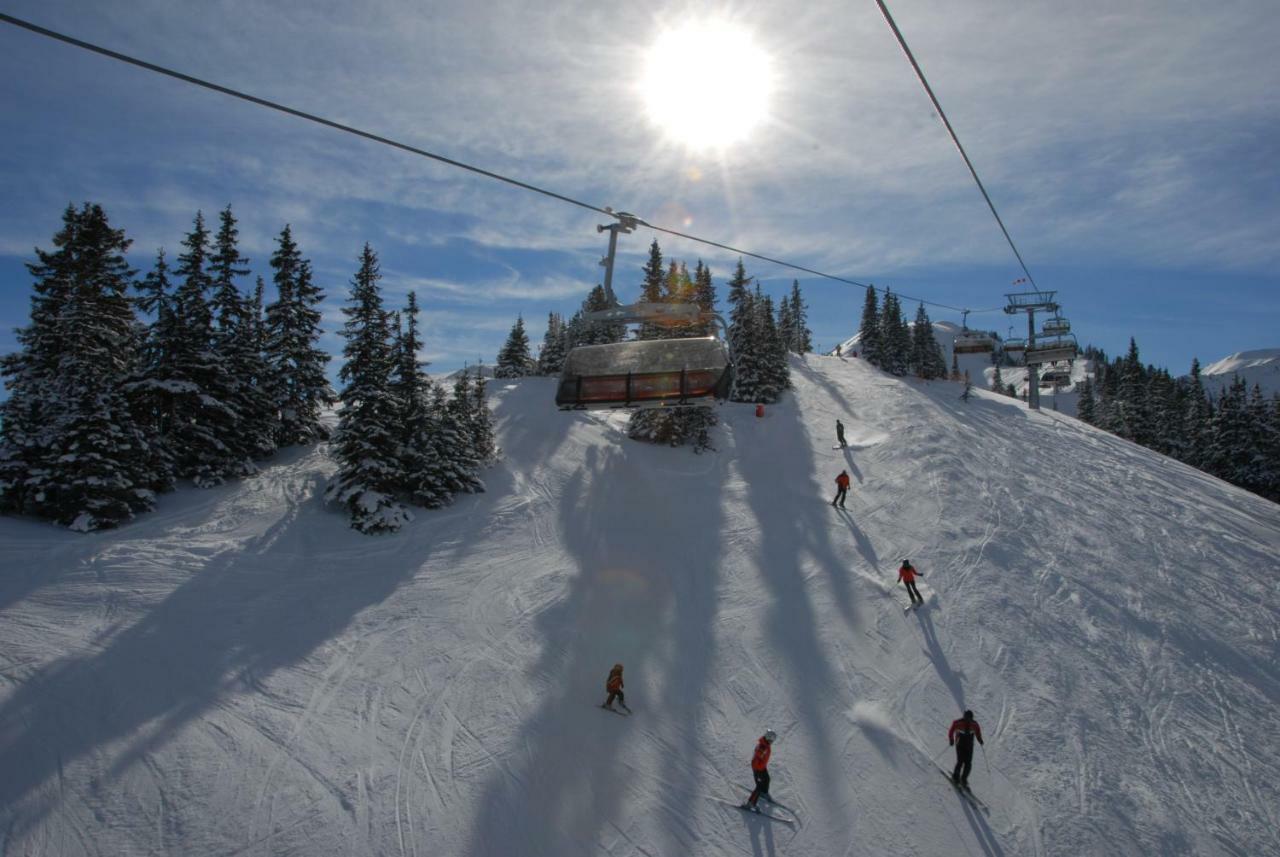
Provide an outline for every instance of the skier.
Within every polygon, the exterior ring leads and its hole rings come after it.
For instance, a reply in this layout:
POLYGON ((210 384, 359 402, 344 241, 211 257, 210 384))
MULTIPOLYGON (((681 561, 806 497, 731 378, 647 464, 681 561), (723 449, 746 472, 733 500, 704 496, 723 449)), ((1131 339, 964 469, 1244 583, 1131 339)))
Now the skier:
POLYGON ((848 446, 844 435, 844 427, 842 422, 837 418, 836 425, 836 431, 838 444, 840 448, 844 448, 848 446))
POLYGON ((850 483, 850 479, 846 471, 842 470, 835 480, 838 490, 836 495, 831 504, 834 507, 845 508, 844 503, 850 483))
POLYGON ((835 356, 839 358, 841 355, 841 345, 837 344, 835 348, 835 356))
POLYGON ((984 744, 979 724, 974 719, 972 710, 965 710, 962 718, 953 721, 948 734, 949 744, 956 747, 957 761, 952 776, 952 782, 967 789, 972 760, 974 738, 980 744, 984 744))
POLYGON ((623 688, 623 666, 620 662, 612 667, 606 682, 606 688, 608 696, 605 702, 601 707, 613 710, 613 703, 615 696, 622 708, 629 712, 629 708, 625 703, 623 688))
POLYGON ((766 729, 765 733, 759 739, 752 758, 751 764, 755 786, 743 808, 758 812, 757 801, 762 796, 772 803, 772 799, 769 793, 770 778, 767 768, 771 753, 771 746, 776 737, 776 733, 771 729, 766 729))
POLYGON ((898 578, 905 586, 908 592, 912 604, 924 604, 924 599, 920 594, 914 582, 916 577, 923 575, 915 569, 907 559, 904 559, 899 570, 898 578))

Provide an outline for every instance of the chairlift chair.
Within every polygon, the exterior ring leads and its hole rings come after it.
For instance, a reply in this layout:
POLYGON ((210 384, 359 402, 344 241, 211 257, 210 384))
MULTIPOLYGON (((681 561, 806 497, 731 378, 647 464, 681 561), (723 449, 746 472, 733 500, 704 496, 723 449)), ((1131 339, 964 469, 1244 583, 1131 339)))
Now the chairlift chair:
POLYGON ((1067 333, 1071 330, 1069 320, 1059 315, 1055 315, 1044 322, 1042 328, 1042 332, 1047 335, 1055 335, 1067 333))
POLYGON ((1050 336, 1038 336, 1026 348, 1024 359, 1027 364, 1041 364, 1075 360, 1078 353, 1078 346, 1074 334, 1067 333, 1050 336))
POLYGON ((953 346, 953 350, 956 354, 979 353, 991 353, 995 348, 995 336, 990 332, 965 329, 956 335, 953 346))
POLYGON ((1022 338, 1010 338, 1004 340, 1004 351, 1008 353, 1020 353, 1026 351, 1026 340, 1022 338))
POLYGON ((733 361, 727 343, 728 328, 723 318, 694 304, 640 303, 620 305, 610 287, 618 236, 646 223, 635 215, 609 211, 619 222, 597 227, 598 232, 610 231, 609 254, 600 262, 606 269, 603 286, 610 307, 583 315, 584 322, 595 325, 644 323, 671 328, 717 323, 725 336, 722 340, 711 336, 643 340, 576 346, 566 356, 556 395, 556 405, 563 410, 661 408, 674 408, 700 405, 729 397, 733 379, 733 361))

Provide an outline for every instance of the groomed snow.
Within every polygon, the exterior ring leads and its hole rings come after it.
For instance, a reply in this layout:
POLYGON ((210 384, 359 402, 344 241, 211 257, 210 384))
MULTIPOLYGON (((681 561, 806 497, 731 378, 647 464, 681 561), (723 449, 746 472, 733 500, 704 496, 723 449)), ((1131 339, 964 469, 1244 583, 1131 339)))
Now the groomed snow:
POLYGON ((118 531, 83 536, 31 521, 0 519, 0 854, 420 855, 926 855, 1280 855, 1280 507, 1067 417, 978 390, 964 403, 955 384, 889 378, 858 360, 812 356, 792 364, 797 391, 757 420, 752 406, 724 405, 715 455, 643 446, 622 437, 625 416, 557 413, 549 378, 491 384, 504 460, 485 476, 490 491, 415 517, 398 536, 361 537, 321 497, 332 468, 324 446, 289 451, 241 483, 162 496, 157 511, 118 531), (972 776, 986 814, 956 795, 930 759, 947 765, 946 727, 964 706, 974 708, 987 739, 972 776), (744 798, 753 743, 767 726, 780 733, 771 764, 774 794, 800 816, 795 828, 726 806, 744 798), (905 556, 922 572, 927 606, 910 615, 893 576, 905 556), (613 662, 625 663, 630 719, 598 710, 613 662), (854 478, 846 515, 828 505, 841 467, 854 478), (833 451, 835 418, 843 418, 851 448, 833 451))

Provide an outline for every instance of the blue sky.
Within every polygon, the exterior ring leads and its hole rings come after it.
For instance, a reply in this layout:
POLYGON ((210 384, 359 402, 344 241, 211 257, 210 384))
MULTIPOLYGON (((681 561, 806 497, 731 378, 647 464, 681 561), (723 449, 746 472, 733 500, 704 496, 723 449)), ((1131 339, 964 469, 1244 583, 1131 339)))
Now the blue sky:
MULTIPOLYGON (((4 11, 80 38, 697 235, 955 307, 998 308, 1021 271, 873 2, 697 4, 314 2, 11 2, 4 11), (671 143, 645 112, 640 90, 644 50, 664 28, 713 14, 750 31, 776 78, 767 123, 724 151, 696 152, 671 143)), ((1183 373, 1194 355, 1206 363, 1240 350, 1280 347, 1280 42, 1280 25, 1269 3, 1093 2, 950 3, 901 0, 890 5, 1041 288, 1055 290, 1081 341, 1118 353, 1136 336, 1145 359, 1183 373)), ((389 304, 414 288, 424 309, 425 355, 439 371, 494 357, 518 312, 539 339, 549 310, 571 313, 598 278, 604 243, 594 214, 432 162, 273 113, 0 24, 0 353, 14 348, 12 328, 26 322, 33 246, 48 247, 67 203, 98 201, 134 241, 134 262, 145 270, 160 245, 173 255, 195 212, 233 206, 254 272, 266 275, 273 238, 288 222, 328 293, 325 346, 338 353, 339 310, 364 241, 380 254, 389 304)), ((857 329, 862 290, 800 275, 817 344, 825 348, 857 329)), ((621 298, 633 298, 652 232, 624 236, 616 282, 621 298)), ((736 256, 659 235, 666 256, 710 263, 721 288, 736 256)), ((797 274, 748 259, 748 271, 780 293, 797 274)), ((1006 332, 1020 318, 972 314, 969 325, 1006 332)), ((959 321, 958 314, 931 307, 933 319, 959 321)))

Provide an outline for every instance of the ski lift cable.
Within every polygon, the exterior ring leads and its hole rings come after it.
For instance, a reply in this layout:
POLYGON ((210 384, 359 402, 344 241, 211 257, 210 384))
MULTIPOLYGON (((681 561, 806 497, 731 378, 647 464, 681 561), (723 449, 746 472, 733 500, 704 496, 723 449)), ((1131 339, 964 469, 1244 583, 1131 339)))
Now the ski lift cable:
POLYGON ((893 32, 901 48, 933 105, 946 130, 969 170, 982 195, 1028 280, 1035 289, 1039 288, 1021 255, 970 159, 917 61, 883 0, 876 0, 885 20, 893 32))
MULTIPOLYGON (((190 84, 381 144, 433 160, 610 217, 621 219, 621 214, 606 206, 599 206, 377 134, 156 64, 49 29, 0 11, 0 21, 63 43, 190 84)), ((860 282, 650 223, 632 215, 625 215, 649 229, 810 274, 825 279, 874 290, 874 285, 860 282)), ((961 308, 900 293, 901 298, 961 313, 961 308)), ((971 311, 976 314, 1000 311, 1000 309, 971 311)))

